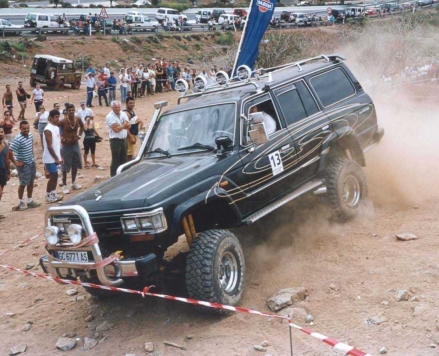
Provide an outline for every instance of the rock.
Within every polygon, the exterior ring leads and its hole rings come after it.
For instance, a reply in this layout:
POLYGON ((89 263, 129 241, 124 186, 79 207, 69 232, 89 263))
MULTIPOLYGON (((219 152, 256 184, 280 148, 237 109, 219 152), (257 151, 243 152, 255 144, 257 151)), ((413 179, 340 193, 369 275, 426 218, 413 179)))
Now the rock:
POLYGON ((35 265, 34 263, 28 263, 25 268, 25 270, 29 270, 33 268, 35 265))
POLYGON ((305 299, 306 295, 306 291, 304 287, 299 287, 297 288, 287 288, 279 290, 277 295, 269 298, 267 302, 268 306, 271 310, 275 312, 280 310, 286 307, 296 301, 301 301, 305 299))
POLYGON ((78 294, 78 290, 76 289, 68 289, 67 291, 66 289, 66 294, 69 296, 73 296, 78 294))
POLYGON ((389 304, 389 302, 384 300, 384 301, 381 302, 381 305, 388 306, 389 304))
POLYGON ((87 298, 86 297, 85 295, 80 295, 82 296, 77 296, 75 299, 76 302, 83 301, 87 298))
POLYGON ((314 317, 310 314, 308 314, 305 319, 306 323, 310 323, 314 321, 314 317))
POLYGON ((387 347, 382 347, 381 349, 380 347, 379 353, 382 354, 387 354, 388 351, 387 347))
POLYGON ((89 350, 91 349, 98 344, 98 341, 96 339, 85 337, 84 340, 84 344, 83 349, 85 350, 89 350))
POLYGON ((194 337, 194 335, 192 334, 188 334, 187 336, 186 334, 186 339, 189 340, 193 339, 194 337))
POLYGON ((31 329, 32 325, 33 324, 27 323, 23 326, 22 331, 28 332, 26 331, 29 331, 31 329))
POLYGON ((419 302, 419 298, 418 300, 417 296, 413 296, 410 300, 412 302, 416 302, 414 301, 419 302))
POLYGON ((144 346, 145 347, 145 351, 148 352, 153 352, 154 350, 154 346, 153 342, 146 342, 144 346))
POLYGON ((304 308, 292 307, 290 307, 285 309, 278 313, 278 314, 286 317, 290 317, 293 320, 298 320, 302 322, 304 322, 308 313, 304 308))
POLYGON ((436 348, 436 345, 434 344, 430 344, 430 348, 436 348))
POLYGON ((429 306, 425 304, 418 304, 418 305, 414 307, 413 312, 413 316, 416 317, 417 317, 425 313, 429 308, 429 306))
POLYGON ((409 297, 409 294, 407 290, 398 290, 395 297, 397 302, 402 301, 408 301, 409 297))
POLYGON ((418 239, 419 238, 415 235, 410 233, 405 232, 407 233, 403 233, 397 234, 396 235, 397 240, 404 241, 409 241, 418 239))
POLYGON ((17 346, 15 346, 9 350, 9 356, 21 354, 21 353, 26 351, 27 347, 27 345, 25 344, 21 344, 17 346))
POLYGON ((43 298, 42 297, 38 297, 34 299, 34 302, 35 304, 43 300, 43 298))
POLYGON ((76 340, 73 338, 59 337, 55 346, 60 350, 63 351, 68 351, 73 349, 76 345, 76 340))
POLYGON ((98 167, 98 170, 102 170, 102 171, 106 169, 103 167, 98 167))
POLYGON ((332 282, 329 286, 330 289, 334 291, 339 291, 339 288, 333 283, 332 282))
POLYGON ((253 348, 257 351, 265 352, 266 350, 265 348, 260 345, 253 345, 253 348))
POLYGON ((7 312, 5 315, 8 317, 14 317, 16 314, 12 312, 7 312))
POLYGON ((94 318, 91 314, 87 316, 84 320, 85 322, 89 322, 93 321, 94 318))
POLYGON ((378 314, 366 320, 366 324, 371 325, 379 325, 385 322, 387 322, 387 318, 381 313, 378 314))
POLYGON ((16 169, 13 169, 11 172, 11 177, 18 177, 18 173, 16 169))
POLYGON ((96 327, 96 331, 101 332, 111 330, 114 326, 114 324, 107 322, 109 321, 105 321, 96 327))
POLYGON ((268 347, 269 346, 269 342, 265 340, 261 343, 262 348, 263 347, 268 347))

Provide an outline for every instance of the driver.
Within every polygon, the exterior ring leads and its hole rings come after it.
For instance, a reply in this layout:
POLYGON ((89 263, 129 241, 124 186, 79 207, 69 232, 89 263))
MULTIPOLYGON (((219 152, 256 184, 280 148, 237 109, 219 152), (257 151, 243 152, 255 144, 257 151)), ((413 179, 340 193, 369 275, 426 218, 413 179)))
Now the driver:
POLYGON ((254 106, 250 108, 250 113, 261 112, 263 116, 263 122, 268 136, 275 132, 276 130, 276 122, 274 118, 268 114, 261 110, 259 110, 257 105, 254 106))

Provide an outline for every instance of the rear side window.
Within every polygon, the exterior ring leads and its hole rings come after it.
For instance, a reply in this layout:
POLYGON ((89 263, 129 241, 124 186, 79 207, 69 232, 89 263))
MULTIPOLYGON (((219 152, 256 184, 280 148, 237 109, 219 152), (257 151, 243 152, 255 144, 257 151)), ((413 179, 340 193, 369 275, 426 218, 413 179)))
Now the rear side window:
POLYGON ((164 14, 166 12, 164 11, 166 10, 160 9, 156 12, 164 14))
POLYGON ((48 16, 43 16, 42 14, 40 17, 39 15, 39 20, 42 21, 48 21, 48 16))
POLYGON ((343 100, 355 94, 355 90, 353 86, 343 70, 340 68, 335 69, 319 75, 310 79, 310 82, 321 102, 325 107, 333 104, 343 100))

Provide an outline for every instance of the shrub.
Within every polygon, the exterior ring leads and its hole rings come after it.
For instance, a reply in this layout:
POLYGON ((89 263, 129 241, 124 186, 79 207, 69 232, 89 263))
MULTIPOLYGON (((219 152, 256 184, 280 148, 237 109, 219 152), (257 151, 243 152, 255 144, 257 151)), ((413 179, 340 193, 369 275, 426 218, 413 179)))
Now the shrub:
POLYGON ((98 7, 94 4, 91 4, 90 3, 89 8, 95 8, 98 7))
POLYGON ((181 39, 183 38, 179 35, 173 35, 173 38, 179 41, 183 40, 181 39))
POLYGON ((37 41, 42 42, 47 40, 47 36, 44 34, 39 34, 37 37, 37 41))
POLYGON ((215 42, 218 44, 223 45, 232 45, 234 42, 234 37, 232 33, 228 32, 224 33, 221 33, 219 37, 215 42))
POLYGON ((131 38, 130 36, 130 41, 134 42, 132 43, 140 44, 142 43, 142 39, 138 37, 134 36, 132 36, 131 38))
POLYGON ((71 3, 67 2, 61 2, 60 4, 62 8, 71 8, 73 7, 71 3))
POLYGON ((190 6, 188 4, 184 3, 167 3, 166 6, 167 8, 171 8, 177 10, 181 12, 186 10, 189 9, 190 6))
POLYGON ((120 41, 120 40, 119 36, 113 36, 111 40, 116 43, 119 43, 120 41))
POLYGON ((10 46, 17 51, 22 52, 24 52, 26 49, 25 45, 23 43, 19 42, 12 42, 10 46))

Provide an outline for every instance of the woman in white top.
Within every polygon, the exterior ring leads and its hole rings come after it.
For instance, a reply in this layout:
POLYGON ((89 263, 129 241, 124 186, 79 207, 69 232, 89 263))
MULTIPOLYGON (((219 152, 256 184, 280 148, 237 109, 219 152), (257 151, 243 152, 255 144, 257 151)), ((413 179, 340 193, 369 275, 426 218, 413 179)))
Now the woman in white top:
POLYGON ((37 128, 41 139, 42 148, 44 149, 43 138, 43 136, 44 130, 48 122, 48 120, 49 112, 45 111, 45 109, 44 105, 39 106, 39 111, 36 115, 36 118, 34 122, 34 127, 37 128))
POLYGON ((41 89, 39 84, 36 84, 36 86, 32 93, 32 96, 30 100, 32 104, 33 102, 35 106, 35 108, 37 113, 39 112, 39 108, 43 103, 44 91, 41 89))

